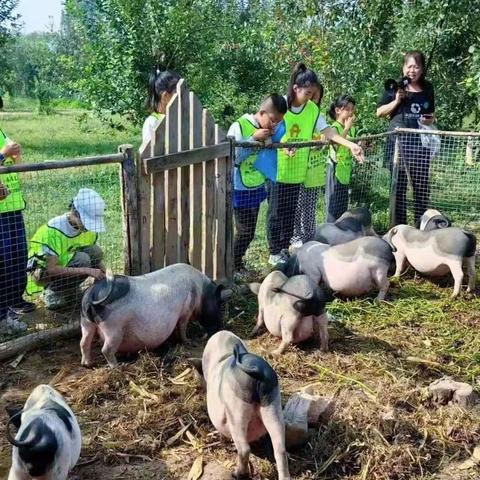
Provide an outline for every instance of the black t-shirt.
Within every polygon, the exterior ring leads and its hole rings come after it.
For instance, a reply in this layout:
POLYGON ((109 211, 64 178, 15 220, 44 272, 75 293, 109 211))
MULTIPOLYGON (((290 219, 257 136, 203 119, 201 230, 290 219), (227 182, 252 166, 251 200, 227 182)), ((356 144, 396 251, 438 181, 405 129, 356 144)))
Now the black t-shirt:
MULTIPOLYGON (((390 120, 389 129, 392 130, 398 127, 409 128, 418 128, 418 120, 422 114, 434 113, 435 109, 433 84, 426 82, 423 91, 419 92, 414 92, 406 91, 405 96, 402 102, 389 116, 390 120)), ((391 102, 395 99, 395 92, 385 90, 378 102, 378 107, 385 105, 391 102)))

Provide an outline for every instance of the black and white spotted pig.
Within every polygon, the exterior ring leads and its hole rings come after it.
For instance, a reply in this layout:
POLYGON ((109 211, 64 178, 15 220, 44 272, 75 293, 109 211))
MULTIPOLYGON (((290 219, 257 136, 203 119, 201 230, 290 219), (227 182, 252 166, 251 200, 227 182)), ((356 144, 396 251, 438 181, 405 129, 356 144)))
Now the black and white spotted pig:
POLYGON ((12 464, 9 475, 7 480, 26 480, 30 479, 53 480, 66 480, 69 472, 76 464, 80 455, 81 447, 81 433, 76 417, 60 393, 48 385, 39 385, 33 390, 22 409, 6 409, 11 417, 7 429, 7 438, 13 446, 12 455, 12 464), (14 439, 11 435, 9 428, 11 422, 19 429, 14 439))
POLYGON ((444 215, 439 211, 435 209, 427 209, 424 213, 418 220, 416 224, 416 227, 424 231, 428 231, 442 228, 446 228, 452 226, 451 221, 444 215))
POLYGON ((214 427, 224 436, 233 440, 237 450, 237 466, 235 472, 236 478, 248 478, 248 462, 250 451, 250 444, 268 433, 272 442, 278 473, 279 480, 290 480, 285 444, 285 431, 278 378, 274 370, 263 358, 248 352, 240 338, 228 331, 219 331, 208 340, 202 356, 201 368, 196 364, 206 383, 208 413, 214 427))
POLYGON ((88 366, 92 365, 91 352, 92 341, 97 333, 104 339, 102 352, 110 367, 115 368, 118 364, 115 356, 116 352, 133 353, 146 348, 151 349, 156 348, 166 341, 178 326, 182 341, 187 342, 186 331, 189 321, 198 320, 210 336, 222 328, 221 303, 221 286, 218 286, 205 275, 190 265, 184 264, 175 264, 157 271, 136 277, 117 275, 113 278, 107 278, 96 283, 86 291, 82 300, 82 315, 81 319, 82 337, 80 344, 82 355, 82 365, 88 366))
POLYGON ((460 293, 463 276, 463 265, 467 268, 468 284, 467 293, 475 290, 475 260, 476 238, 473 234, 454 227, 449 227, 427 231, 423 231, 407 225, 398 225, 390 230, 383 238, 391 245, 396 262, 396 270, 394 276, 399 277, 408 263, 417 271, 434 277, 443 276, 450 272, 454 280, 454 289, 452 297, 456 297, 460 293))
POLYGON ((345 243, 360 237, 369 236, 377 236, 372 226, 372 221, 371 214, 367 208, 363 207, 357 207, 347 211, 333 223, 325 223, 317 226, 313 240, 330 245, 336 245, 345 243))
POLYGON ((365 294, 376 288, 379 290, 377 301, 384 300, 389 288, 388 273, 389 267, 394 259, 391 248, 387 242, 377 237, 362 237, 343 244, 332 246, 317 242, 308 242, 296 251, 296 255, 292 255, 286 263, 277 267, 288 276, 300 273, 306 274, 318 285, 323 285, 329 289, 343 296, 357 296, 365 294))
POLYGON ((328 351, 328 318, 325 311, 326 297, 319 287, 306 275, 295 275, 289 278, 280 271, 272 271, 261 284, 255 282, 249 285, 252 292, 258 295, 258 308, 257 322, 252 334, 255 334, 264 323, 271 334, 282 339, 280 345, 273 353, 282 354, 290 344, 295 344, 306 340, 313 335, 317 339, 322 351, 328 351))

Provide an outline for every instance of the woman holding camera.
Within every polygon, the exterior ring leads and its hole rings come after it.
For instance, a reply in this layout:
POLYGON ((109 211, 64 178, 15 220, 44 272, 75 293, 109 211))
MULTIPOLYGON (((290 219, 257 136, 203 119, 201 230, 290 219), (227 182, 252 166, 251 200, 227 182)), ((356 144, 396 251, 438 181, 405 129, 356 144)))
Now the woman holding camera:
MULTIPOLYGON (((430 126, 434 121, 434 90, 432 84, 425 79, 425 55, 419 51, 410 51, 405 54, 403 64, 403 78, 397 82, 386 81, 385 90, 378 104, 377 117, 387 117, 390 121, 388 130, 393 130, 397 127, 419 129, 419 123, 430 126)), ((430 150, 422 146, 420 134, 404 133, 399 136, 401 162, 399 167, 396 197, 395 224, 407 224, 407 213, 406 196, 409 176, 412 185, 414 200, 414 216, 416 222, 428 207, 429 197, 429 171, 431 156, 430 150)), ((387 145, 387 155, 391 168, 394 150, 394 137, 390 136, 387 145)))

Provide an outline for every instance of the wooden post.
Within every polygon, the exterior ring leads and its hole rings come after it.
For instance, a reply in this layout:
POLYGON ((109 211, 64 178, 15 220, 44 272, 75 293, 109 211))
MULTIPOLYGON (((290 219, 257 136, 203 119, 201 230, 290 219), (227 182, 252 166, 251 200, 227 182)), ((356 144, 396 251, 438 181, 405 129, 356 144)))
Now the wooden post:
POLYGON ((139 152, 139 160, 137 163, 137 179, 139 228, 139 247, 140 269, 140 273, 147 273, 151 271, 150 249, 151 239, 151 202, 152 198, 150 176, 144 172, 143 165, 143 160, 150 157, 151 153, 151 142, 141 145, 139 152))
MULTIPOLYGON (((185 166, 180 169, 179 196, 179 208, 180 212, 179 233, 178 261, 182 263, 189 263, 190 224, 190 166, 185 166)), ((183 78, 177 85, 177 92, 180 103, 178 113, 178 141, 179 151, 184 151, 190 149, 190 97, 183 78)))
MULTIPOLYGON (((202 242, 203 246, 202 257, 202 270, 208 277, 213 278, 214 271, 213 268, 214 232, 214 221, 215 215, 214 211, 215 205, 215 160, 205 161, 204 168, 204 187, 203 204, 204 218, 203 233, 204 237, 202 242)), ((213 145, 215 141, 215 123, 210 113, 205 108, 203 111, 203 135, 202 142, 204 146, 213 145)))
POLYGON ((140 271, 138 218, 138 204, 136 174, 133 146, 128 144, 118 146, 118 151, 124 154, 125 158, 121 165, 120 175, 121 175, 122 216, 124 237, 123 243, 124 249, 124 273, 128 275, 138 275, 140 271))
MULTIPOLYGON (((202 261, 203 241, 202 228, 204 223, 202 203, 203 203, 203 176, 204 164, 196 164, 192 166, 191 205, 191 220, 190 224, 191 228, 190 243, 190 259, 191 265, 202 271, 202 261)), ((195 95, 191 91, 190 96, 190 149, 202 147, 202 105, 195 95)))
POLYGON ((225 271, 226 279, 229 283, 233 281, 233 242, 234 238, 233 215, 233 181, 232 174, 234 154, 234 144, 232 139, 230 139, 230 155, 225 159, 226 167, 226 196, 225 203, 226 217, 225 240, 225 271))
MULTIPOLYGON (((152 270, 163 268, 165 264, 165 176, 164 172, 157 172, 152 175, 153 198, 152 217, 151 262, 152 270)), ((151 156, 158 156, 165 153, 165 130, 166 124, 165 117, 163 117, 156 129, 152 137, 151 152, 151 156)))
MULTIPOLYGON (((226 249, 226 192, 227 188, 226 181, 227 174, 226 167, 226 157, 221 157, 216 159, 216 216, 215 254, 214 271, 216 280, 225 281, 226 277, 225 267, 226 249)), ((223 134, 217 124, 215 127, 215 142, 219 143, 220 138, 223 134)))
POLYGON ((393 161, 392 171, 391 175, 390 198, 389 213, 390 211, 390 228, 395 227, 396 207, 396 198, 398 181, 398 177, 400 165, 400 144, 399 135, 395 134, 394 154, 393 161))

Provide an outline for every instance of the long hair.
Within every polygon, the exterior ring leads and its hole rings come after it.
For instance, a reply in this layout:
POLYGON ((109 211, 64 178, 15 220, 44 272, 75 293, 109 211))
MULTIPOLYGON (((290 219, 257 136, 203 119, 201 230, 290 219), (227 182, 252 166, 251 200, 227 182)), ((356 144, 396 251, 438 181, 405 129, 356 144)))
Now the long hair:
POLYGON ((353 97, 347 94, 338 97, 331 105, 328 113, 330 117, 334 120, 336 120, 336 108, 343 108, 347 106, 350 102, 353 105, 357 104, 356 103, 353 97))
POLYGON ((304 63, 298 63, 294 68, 291 75, 288 88, 287 97, 287 102, 288 108, 290 108, 295 97, 294 88, 294 84, 302 88, 306 88, 319 85, 318 78, 316 74, 313 70, 307 68, 304 63))
POLYGON ((175 89, 177 84, 181 77, 177 72, 168 70, 161 72, 157 69, 149 75, 147 106, 148 110, 152 112, 156 112, 161 98, 161 94, 165 92, 172 93, 175 89))

